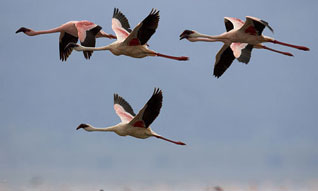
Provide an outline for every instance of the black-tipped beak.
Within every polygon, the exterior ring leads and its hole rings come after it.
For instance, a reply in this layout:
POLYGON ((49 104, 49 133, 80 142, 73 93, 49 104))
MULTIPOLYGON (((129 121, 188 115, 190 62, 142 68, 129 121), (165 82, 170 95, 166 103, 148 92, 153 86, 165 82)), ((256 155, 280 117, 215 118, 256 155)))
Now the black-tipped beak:
POLYGON ((78 129, 89 127, 89 125, 85 124, 80 124, 76 129, 76 130, 80 130, 78 129))
POLYGON ((180 41, 181 40, 185 38, 187 38, 188 40, 189 36, 190 35, 195 32, 191 31, 193 30, 186 30, 182 32, 179 37, 180 37, 180 41))
POLYGON ((180 40, 185 39, 183 38, 187 38, 187 36, 185 35, 181 36, 180 34, 180 40))
POLYGON ((30 29, 23 27, 19 28, 16 32, 16 33, 23 32, 25 33, 26 32, 30 31, 30 29))
POLYGON ((79 46, 79 45, 73 42, 69 42, 71 43, 68 43, 66 47, 65 46, 64 50, 71 49, 72 49, 79 46))

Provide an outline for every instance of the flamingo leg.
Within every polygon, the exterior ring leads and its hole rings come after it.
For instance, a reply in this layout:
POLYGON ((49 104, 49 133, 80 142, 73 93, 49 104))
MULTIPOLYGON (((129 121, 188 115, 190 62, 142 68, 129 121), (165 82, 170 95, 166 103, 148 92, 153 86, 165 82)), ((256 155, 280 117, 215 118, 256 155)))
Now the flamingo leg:
POLYGON ((159 53, 155 53, 156 56, 163 57, 176 60, 183 61, 189 60, 189 58, 184 56, 178 57, 166 55, 159 53))
POLYGON ((179 142, 173 141, 171 140, 158 135, 153 135, 157 138, 162 139, 169 142, 180 145, 187 145, 185 143, 178 141, 179 142))
POLYGON ((280 44, 281 45, 290 47, 295 48, 300 50, 309 51, 310 49, 308 47, 295 45, 290 44, 282 42, 275 40, 271 40, 273 41, 269 41, 275 44, 280 44))
POLYGON ((272 51, 278 53, 283 54, 288 56, 292 56, 294 55, 288 52, 279 51, 265 46, 263 45, 259 46, 264 49, 272 51))

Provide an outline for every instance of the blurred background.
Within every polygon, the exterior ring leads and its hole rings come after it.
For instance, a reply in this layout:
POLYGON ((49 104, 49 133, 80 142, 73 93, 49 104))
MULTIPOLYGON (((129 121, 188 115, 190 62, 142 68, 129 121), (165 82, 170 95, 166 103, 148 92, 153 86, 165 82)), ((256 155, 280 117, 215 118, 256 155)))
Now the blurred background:
MULTIPOLYGON (((318 2, 313 0, 305 1, 236 1, 232 0, 218 1, 201 0, 163 1, 85 1, 81 0, 57 1, 24 0, 16 1, 3 0, 0 9, 1 23, 0 48, 0 191, 49 190, 119 190, 124 191, 147 190, 213 190, 218 184, 225 190, 264 190, 271 188, 278 190, 316 190, 318 186, 318 129, 318 95, 317 12, 318 2), (111 18, 115 7, 120 9, 127 17, 132 28, 146 17, 153 7, 160 10, 159 27, 148 43, 153 50, 170 55, 191 57, 188 62, 152 57, 137 59, 124 56, 115 56, 108 52, 95 52, 90 60, 85 60, 82 53, 73 51, 66 63, 59 60, 58 33, 31 37, 14 31, 23 26, 36 30, 50 29, 72 20, 89 20, 102 26, 105 32, 114 34, 111 28, 111 18), (266 46, 293 53, 295 57, 289 57, 268 51, 253 49, 251 62, 247 65, 235 61, 219 80, 212 76, 216 53, 222 48, 222 43, 212 43, 180 41, 178 35, 186 29, 193 29, 205 34, 216 35, 225 32, 223 16, 236 17, 244 20, 247 15, 257 17, 269 22, 275 33, 265 29, 263 34, 285 42, 310 47, 308 52, 272 44, 266 46), (100 127, 117 124, 119 120, 113 109, 113 94, 117 93, 126 99, 137 113, 151 96, 154 86, 163 89, 164 100, 160 115, 152 125, 153 130, 169 138, 186 142, 187 146, 183 147, 153 138, 143 140, 130 137, 120 137, 112 133, 85 132, 75 130, 80 123, 88 123, 100 127)), ((109 45, 113 40, 103 38, 97 40, 97 46, 109 45)))

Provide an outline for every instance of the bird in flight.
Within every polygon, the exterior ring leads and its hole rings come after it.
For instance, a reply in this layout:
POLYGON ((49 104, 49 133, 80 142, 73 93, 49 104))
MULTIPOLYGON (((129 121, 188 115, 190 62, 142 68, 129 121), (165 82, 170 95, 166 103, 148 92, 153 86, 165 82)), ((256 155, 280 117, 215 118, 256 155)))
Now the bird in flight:
POLYGON ((158 134, 153 131, 150 127, 151 124, 157 117, 159 115, 162 104, 162 100, 163 98, 161 89, 155 88, 152 96, 140 111, 136 115, 131 107, 128 102, 117 94, 114 94, 114 109, 116 113, 120 118, 121 122, 116 125, 108 127, 102 128, 96 128, 91 125, 87 124, 81 124, 77 127, 77 131, 82 128, 87 131, 103 131, 108 132, 106 131, 114 132, 121 136, 127 136, 127 135, 141 139, 145 139, 150 137, 154 137, 176 144, 181 145, 185 145, 185 143, 179 141, 175 141, 165 138, 158 134))
POLYGON ((213 42, 220 41, 224 43, 223 47, 219 51, 216 56, 214 68, 214 74, 218 79, 223 74, 232 63, 235 58, 239 61, 247 64, 250 60, 251 54, 253 48, 264 49, 268 50, 289 56, 293 56, 292 53, 279 51, 265 46, 261 43, 268 42, 278 44, 302 50, 309 51, 309 48, 302 46, 293 45, 278 41, 270 37, 264 36, 262 34, 264 28, 267 27, 273 32, 273 30, 266 21, 250 16, 246 16, 246 21, 244 22, 239 19, 231 17, 225 17, 224 19, 225 25, 227 32, 217 36, 213 36, 202 34, 196 31, 192 30, 185 30, 180 36, 180 40, 184 39, 184 38, 192 42, 201 41, 209 42, 213 42))
MULTIPOLYGON (((69 55, 71 54, 72 50, 71 48, 66 48, 67 44, 71 42, 76 43, 79 37, 81 43, 83 46, 94 47, 96 42, 96 38, 104 37, 112 39, 117 37, 111 34, 108 34, 101 30, 102 27, 92 22, 84 20, 85 21, 72 21, 65 23, 58 27, 51 29, 47 30, 35 31, 31 29, 23 27, 19 28, 16 33, 22 32, 29 36, 33 36, 43 34, 55 33, 60 32, 59 43, 60 60, 66 61, 69 55)), ((83 53, 85 58, 88 59, 92 56, 92 51, 84 51, 83 53)))
POLYGON ((116 35, 117 39, 116 41, 106 46, 100 47, 87 47, 71 42, 66 46, 66 49, 73 48, 78 51, 97 51, 108 50, 116 56, 120 55, 124 55, 136 58, 142 58, 148 56, 157 56, 182 61, 188 60, 188 57, 183 56, 179 57, 171 56, 159 53, 149 49, 147 42, 155 32, 158 26, 159 18, 159 11, 155 9, 152 9, 149 15, 131 31, 130 26, 128 20, 123 13, 120 12, 119 9, 115 8, 113 13, 112 22, 112 28, 116 35))

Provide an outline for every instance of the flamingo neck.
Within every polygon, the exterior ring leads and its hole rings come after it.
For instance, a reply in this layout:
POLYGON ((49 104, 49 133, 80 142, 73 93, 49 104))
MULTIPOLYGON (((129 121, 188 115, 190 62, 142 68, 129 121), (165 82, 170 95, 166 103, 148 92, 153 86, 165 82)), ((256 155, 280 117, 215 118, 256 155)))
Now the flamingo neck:
POLYGON ((192 42, 199 42, 197 41, 204 42, 213 42, 220 41, 220 40, 205 38, 200 37, 198 38, 194 38, 188 37, 190 38, 186 39, 192 42))
POLYGON ((84 128, 86 131, 110 131, 114 132, 116 128, 116 126, 112 126, 103 128, 99 128, 91 126, 84 128))
POLYGON ((99 51, 108 50, 112 50, 111 45, 109 45, 101 47, 87 47, 79 45, 79 46, 74 48, 75 50, 80 51, 99 51))
POLYGON ((47 34, 52 33, 61 32, 59 28, 60 27, 48 30, 36 31, 34 31, 32 30, 26 33, 27 35, 32 36, 43 34, 47 34))
POLYGON ((196 33, 195 37, 199 39, 199 41, 206 41, 210 42, 221 41, 223 42, 225 40, 222 34, 220 35, 214 36, 198 33, 196 33))
POLYGON ((185 143, 178 141, 174 141, 163 137, 159 135, 152 135, 155 136, 155 137, 169 142, 179 145, 187 145, 185 143))

